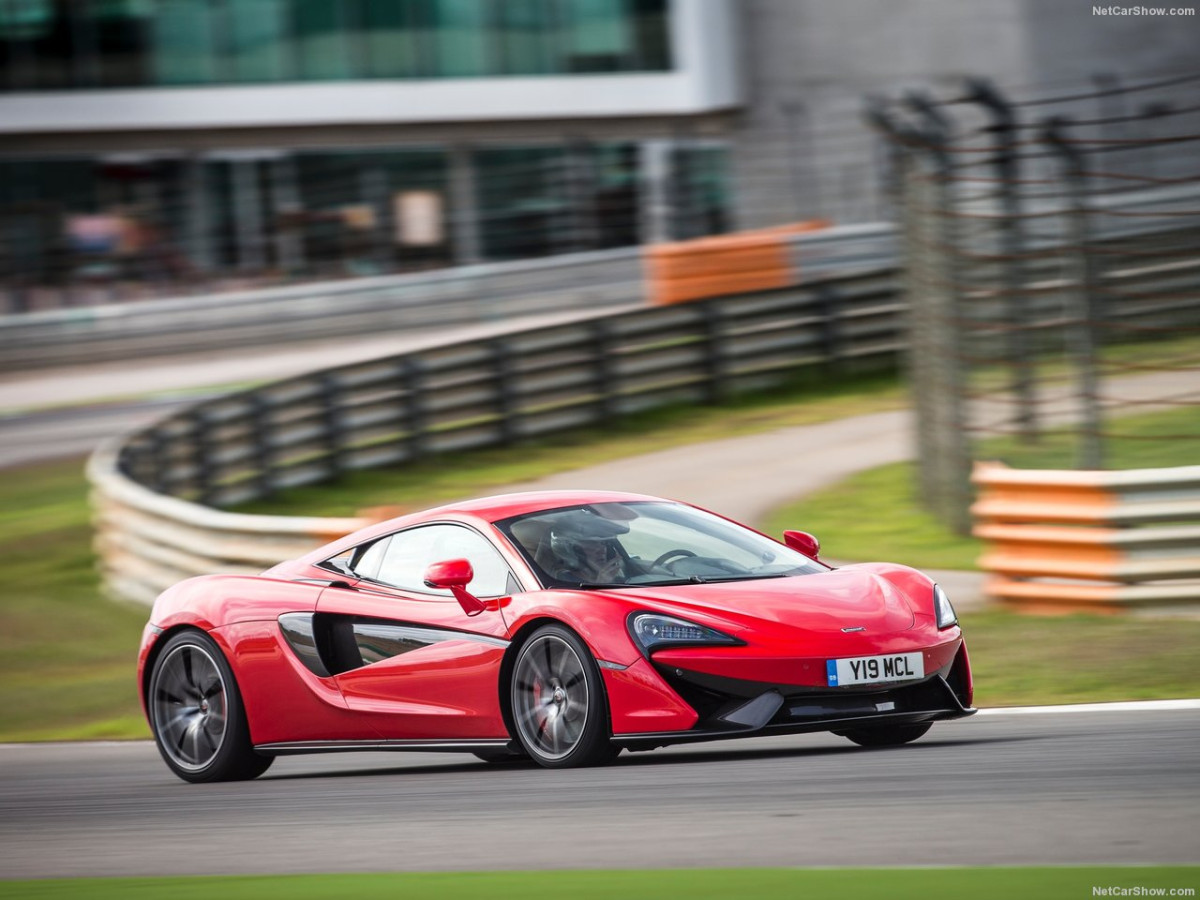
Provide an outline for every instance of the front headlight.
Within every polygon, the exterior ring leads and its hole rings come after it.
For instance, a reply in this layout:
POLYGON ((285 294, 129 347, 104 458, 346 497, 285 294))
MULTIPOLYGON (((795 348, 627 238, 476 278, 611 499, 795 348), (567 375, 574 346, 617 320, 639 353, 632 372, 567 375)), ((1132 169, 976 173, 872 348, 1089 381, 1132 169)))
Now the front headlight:
POLYGON ((672 616, 649 612, 632 614, 629 621, 629 631, 635 643, 646 653, 667 646, 734 645, 743 643, 731 636, 711 628, 672 616))
POLYGON ((957 617, 948 597, 942 588, 935 583, 933 588, 937 625, 940 630, 957 624, 957 617))

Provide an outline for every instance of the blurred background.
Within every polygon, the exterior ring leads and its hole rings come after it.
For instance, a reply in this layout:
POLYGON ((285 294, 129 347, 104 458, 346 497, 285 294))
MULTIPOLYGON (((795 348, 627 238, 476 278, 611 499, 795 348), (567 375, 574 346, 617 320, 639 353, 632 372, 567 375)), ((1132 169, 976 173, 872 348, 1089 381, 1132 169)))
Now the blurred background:
MULTIPOLYGON (((132 682, 132 661, 147 605, 164 586, 201 571, 256 571, 368 520, 468 495, 517 488, 583 486, 644 490, 710 506, 772 533, 799 526, 818 534, 832 560, 893 559, 935 572, 965 617, 983 706, 1192 697, 1200 691, 1200 220, 1200 19, 1182 7, 1131 14, 1072 0, 218 0, 0 0, 0 563, 10 575, 0 611, 0 741, 147 737, 132 682), (1025 482, 993 461, 1053 473, 1025 482), (1013 610, 1075 614, 1034 620, 1013 610)), ((1034 799, 1004 787, 976 798, 1013 830, 973 843, 979 816, 936 845, 876 840, 879 862, 1179 861, 1194 803, 1194 753, 1146 766, 1134 723, 1108 769, 1167 783, 1130 783, 1129 795, 1193 805, 1175 818, 1116 806, 1040 835, 1034 799)), ((0 873, 53 874, 71 854, 17 843, 24 819, 12 818, 0 873)), ((822 864, 840 856, 774 824, 755 863, 822 864)), ((1046 769, 1046 782, 1112 799, 1081 759, 1098 724, 1046 769)), ((964 740, 956 756, 915 782, 918 793, 974 785, 979 765, 964 740)), ((144 872, 119 846, 100 864, 81 862, 70 874, 144 872)), ((716 834, 704 861, 743 864, 745 846, 716 834)), ((696 848, 681 839, 647 865, 695 865, 696 848)), ((675 800, 667 781, 646 791, 645 823, 675 800)), ((780 790, 779 772, 714 757, 762 779, 761 796, 780 790)), ((855 791, 836 782, 826 811, 834 822, 855 791)), ((1041 767, 1015 745, 997 772, 1041 767)), ((108 810, 104 766, 81 779, 108 810)), ((1161 745, 1194 738, 1194 727, 1167 725, 1161 745)), ((457 800, 489 816, 488 795, 457 800)), ((250 853, 234 867, 262 871, 250 853)))
POLYGON ((1108 88, 1103 98, 1078 103, 1091 116, 1129 114, 1163 97, 1121 96, 1122 78, 1169 73, 1193 64, 1194 31, 1166 18, 1095 17, 1077 5, 1007 1, 977 8, 947 1, 828 4, 803 0, 515 0, 314 0, 4 0, 0 15, 0 307, 9 313, 54 310, 330 278, 348 278, 605 249, 820 218, 843 224, 886 220, 887 158, 860 119, 864 92, 955 84, 967 76, 987 76, 1011 91, 1108 88))

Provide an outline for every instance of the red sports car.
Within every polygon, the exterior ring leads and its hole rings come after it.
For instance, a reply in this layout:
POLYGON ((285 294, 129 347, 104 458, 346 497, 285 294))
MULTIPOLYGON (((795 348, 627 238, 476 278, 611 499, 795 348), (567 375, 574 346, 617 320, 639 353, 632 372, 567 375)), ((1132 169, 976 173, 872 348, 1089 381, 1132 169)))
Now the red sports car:
POLYGON ((972 714, 972 679, 967 651, 949 599, 927 576, 905 566, 877 563, 832 568, 818 560, 818 541, 803 532, 786 532, 784 544, 698 507, 641 495, 605 492, 546 492, 500 496, 434 509, 374 525, 257 576, 215 575, 184 580, 158 597, 142 639, 138 678, 143 705, 163 758, 180 778, 196 782, 256 777, 280 754, 362 749, 468 751, 488 761, 528 758, 549 768, 609 762, 622 750, 647 750, 674 743, 828 730, 865 746, 904 744, 923 735, 934 721, 972 714))

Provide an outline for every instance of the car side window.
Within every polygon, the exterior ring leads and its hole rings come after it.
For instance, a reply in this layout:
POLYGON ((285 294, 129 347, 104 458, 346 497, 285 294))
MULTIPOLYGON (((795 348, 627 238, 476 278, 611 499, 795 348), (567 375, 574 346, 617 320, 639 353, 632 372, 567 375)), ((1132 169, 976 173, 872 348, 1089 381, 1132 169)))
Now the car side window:
POLYGON ((435 591, 424 584, 424 573, 433 562, 464 558, 470 562, 475 576, 467 588, 472 594, 483 597, 497 597, 512 593, 516 584, 503 557, 485 538, 467 527, 456 525, 427 525, 393 534, 381 552, 379 569, 372 579, 403 590, 451 596, 450 591, 435 591))
POLYGON ((371 543, 364 548, 360 548, 355 554, 353 564, 353 572, 361 578, 377 580, 380 567, 387 548, 391 540, 391 536, 387 536, 371 543))

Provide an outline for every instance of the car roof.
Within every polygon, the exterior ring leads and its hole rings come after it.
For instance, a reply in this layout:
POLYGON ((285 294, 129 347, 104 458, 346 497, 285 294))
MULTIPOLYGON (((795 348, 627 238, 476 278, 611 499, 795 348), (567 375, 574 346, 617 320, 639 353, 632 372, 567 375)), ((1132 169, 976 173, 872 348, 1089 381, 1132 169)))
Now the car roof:
POLYGON ((466 521, 474 520, 490 523, 513 517, 562 507, 605 502, 676 502, 653 496, 626 492, 583 490, 560 490, 512 493, 458 502, 377 522, 296 558, 273 567, 268 572, 286 577, 359 544, 402 529, 430 522, 460 519, 466 521))
POLYGON ((493 522, 515 516, 563 507, 596 503, 649 501, 654 502, 674 502, 658 497, 628 492, 585 490, 556 490, 512 493, 487 497, 451 504, 428 511, 421 518, 458 512, 471 515, 489 522, 493 522))

